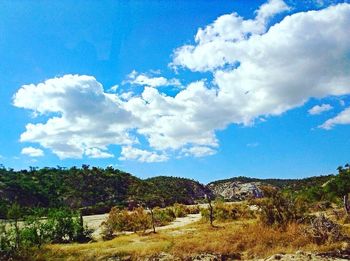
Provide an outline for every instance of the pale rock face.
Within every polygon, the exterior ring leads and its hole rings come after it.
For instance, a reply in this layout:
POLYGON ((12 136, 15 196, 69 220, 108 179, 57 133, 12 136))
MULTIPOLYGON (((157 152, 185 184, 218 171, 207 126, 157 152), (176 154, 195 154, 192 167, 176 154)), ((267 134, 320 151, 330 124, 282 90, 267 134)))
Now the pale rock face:
POLYGON ((259 198, 263 197, 263 193, 261 189, 260 188, 261 183, 259 182, 255 182, 243 183, 238 181, 232 182, 234 181, 228 181, 223 183, 215 184, 209 184, 208 186, 215 196, 220 196, 227 200, 244 200, 250 198, 259 198))

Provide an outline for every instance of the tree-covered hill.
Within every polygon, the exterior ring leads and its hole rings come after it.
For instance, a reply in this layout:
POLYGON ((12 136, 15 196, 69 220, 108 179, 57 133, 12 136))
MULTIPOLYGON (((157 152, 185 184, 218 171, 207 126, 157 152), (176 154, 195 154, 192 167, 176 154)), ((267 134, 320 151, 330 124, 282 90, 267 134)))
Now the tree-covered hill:
POLYGON ((203 197, 206 190, 205 186, 195 181, 189 179, 170 177, 160 177, 143 180, 132 175, 110 167, 104 168, 90 167, 84 164, 81 168, 73 167, 68 169, 59 167, 55 168, 47 168, 16 171, 10 169, 0 168, 0 216, 3 216, 7 207, 14 202, 18 202, 21 206, 29 208, 36 207, 52 208, 53 207, 67 207, 75 209, 82 209, 84 213, 103 213, 109 211, 112 206, 127 206, 133 203, 140 203, 147 202, 151 195, 153 199, 152 204, 164 206, 176 203, 193 203, 203 197))
MULTIPOLYGON (((184 178, 160 176, 143 180, 123 171, 109 167, 105 168, 91 167, 84 165, 80 168, 75 167, 69 168, 48 168, 24 170, 17 171, 0 167, 0 217, 4 215, 8 206, 15 202, 26 208, 41 207, 45 208, 68 207, 74 209, 81 209, 84 214, 95 214, 108 212, 112 206, 133 206, 137 204, 165 206, 176 203, 191 204, 203 200, 205 194, 213 194, 210 190, 213 186, 206 186, 196 181, 184 178)), ((262 179, 243 177, 238 177, 213 182, 207 185, 218 185, 229 182, 239 182, 243 183, 258 182, 291 191, 301 191, 306 189, 318 195, 322 185, 333 178, 332 175, 299 179, 262 179)))
POLYGON ((154 177, 146 180, 146 182, 150 182, 150 183, 154 184, 155 189, 154 193, 163 198, 165 205, 170 205, 176 202, 181 202, 185 204, 191 204, 195 203, 199 199, 203 199, 205 196, 205 194, 211 194, 211 191, 204 185, 196 181, 184 178, 173 177, 161 176, 157 176, 159 177, 154 177))

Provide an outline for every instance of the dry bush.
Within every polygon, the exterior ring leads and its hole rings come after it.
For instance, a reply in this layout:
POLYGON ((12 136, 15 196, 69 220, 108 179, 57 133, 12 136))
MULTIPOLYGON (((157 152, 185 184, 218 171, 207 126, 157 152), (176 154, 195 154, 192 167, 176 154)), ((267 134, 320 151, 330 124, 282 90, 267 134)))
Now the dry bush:
POLYGON ((341 230, 340 226, 324 216, 325 215, 321 215, 317 217, 316 217, 311 220, 310 225, 305 228, 305 232, 306 236, 310 237, 313 242, 319 245, 331 242, 331 243, 338 242, 344 239, 345 238, 341 231, 341 230))
POLYGON ((338 221, 344 220, 344 219, 346 216, 345 212, 343 211, 345 210, 333 209, 327 212, 327 216, 331 217, 335 220, 338 221))
MULTIPOLYGON (((214 203, 213 210, 214 220, 221 222, 230 221, 241 219, 247 219, 254 218, 255 216, 254 211, 251 211, 247 205, 242 205, 244 204, 239 205, 229 204, 221 201, 217 201, 214 203)), ((207 209, 202 209, 200 210, 203 220, 208 221, 209 219, 209 210, 207 209)))
POLYGON ((197 204, 196 206, 185 206, 186 208, 186 213, 189 214, 199 214, 200 212, 200 208, 197 204))
POLYGON ((135 208, 133 211, 128 211, 125 209, 121 210, 115 207, 113 207, 109 213, 107 220, 102 223, 103 228, 102 233, 104 239, 109 239, 113 238, 114 234, 117 232, 127 231, 140 232, 144 233, 147 229, 151 227, 151 220, 150 215, 146 213, 142 207, 135 208))
POLYGON ((176 217, 183 217, 187 216, 187 213, 186 206, 182 204, 175 203, 173 206, 173 210, 175 214, 176 217))

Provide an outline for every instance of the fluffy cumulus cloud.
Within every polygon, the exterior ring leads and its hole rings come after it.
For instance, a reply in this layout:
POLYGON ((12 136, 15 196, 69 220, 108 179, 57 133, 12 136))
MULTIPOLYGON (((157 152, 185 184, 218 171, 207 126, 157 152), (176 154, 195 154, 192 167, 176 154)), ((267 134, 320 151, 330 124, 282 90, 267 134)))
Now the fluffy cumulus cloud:
POLYGON ((31 147, 26 147, 21 150, 21 154, 26 155, 32 157, 40 157, 44 156, 44 154, 43 150, 37 148, 31 147))
POLYGON ((251 124, 258 116, 278 115, 288 110, 302 105, 312 97, 321 98, 332 95, 336 96, 350 94, 350 39, 346 33, 350 25, 350 4, 340 4, 317 11, 301 12, 287 16, 280 22, 266 29, 267 20, 280 11, 285 11, 289 8, 280 1, 270 1, 258 9, 255 20, 245 20, 236 14, 225 15, 220 17, 212 24, 203 29, 199 29, 195 38, 195 44, 181 47, 175 51, 172 65, 178 68, 187 68, 194 71, 209 71, 213 73, 217 90, 217 94, 212 99, 218 114, 223 118, 222 123, 236 123, 251 124), (250 23, 261 25, 249 27, 250 23))
POLYGON ((318 115, 323 113, 324 112, 329 111, 333 109, 333 105, 332 107, 330 104, 324 104, 320 105, 316 105, 307 111, 311 115, 318 115))
MULTIPOLYGON (((144 86, 140 94, 128 93, 107 93, 94 77, 88 76, 69 75, 48 80, 42 83, 22 86, 14 97, 14 106, 32 110, 38 116, 43 115, 47 118, 46 122, 26 125, 26 130, 21 136, 22 142, 36 142, 45 148, 50 149, 61 158, 86 156, 91 157, 113 157, 112 153, 108 151, 108 145, 115 144, 122 146, 120 160, 130 159, 145 162, 155 162, 164 161, 173 155, 201 157, 214 154, 218 146, 218 141, 214 132, 225 128, 230 124, 250 125, 269 116, 278 115, 304 104, 312 97, 320 99, 325 97, 346 95, 350 93, 350 38, 346 33, 350 27, 350 4, 340 4, 317 11, 302 12, 288 15, 278 23, 270 26, 273 16, 291 9, 281 0, 270 0, 259 8, 255 13, 255 18, 247 20, 235 13, 220 16, 211 24, 198 30, 192 45, 186 45, 174 50, 172 68, 211 73, 214 81, 210 83, 203 81, 193 82, 182 88, 176 95, 169 96, 155 87, 181 84, 176 80, 134 72, 129 75, 127 82, 144 86), (148 150, 134 147, 144 146, 139 142, 146 139, 148 150)), ((328 130, 338 124, 350 123, 349 108, 321 125, 328 130)))
POLYGON ((134 138, 130 136, 127 130, 131 122, 135 120, 131 113, 124 110, 118 105, 119 101, 115 99, 115 95, 104 93, 102 86, 94 77, 89 76, 67 75, 62 77, 51 79, 37 85, 24 85, 15 95, 13 99, 14 105, 18 107, 32 110, 38 115, 44 115, 48 116, 48 120, 44 123, 31 124, 26 125, 26 131, 20 136, 20 141, 25 142, 36 142, 51 150, 61 158, 79 158, 85 155, 92 157, 111 157, 106 151, 109 144, 133 144, 134 138))
POLYGON ((174 52, 174 59, 171 65, 175 67, 180 66, 188 68, 194 71, 210 71, 218 67, 237 62, 237 59, 240 52, 238 46, 253 35, 263 34, 266 30, 268 21, 276 14, 289 10, 289 7, 281 0, 270 0, 259 8, 256 12, 256 18, 247 20, 235 13, 224 15, 217 18, 214 22, 203 29, 199 29, 195 37, 195 45, 186 45, 179 48, 174 52))

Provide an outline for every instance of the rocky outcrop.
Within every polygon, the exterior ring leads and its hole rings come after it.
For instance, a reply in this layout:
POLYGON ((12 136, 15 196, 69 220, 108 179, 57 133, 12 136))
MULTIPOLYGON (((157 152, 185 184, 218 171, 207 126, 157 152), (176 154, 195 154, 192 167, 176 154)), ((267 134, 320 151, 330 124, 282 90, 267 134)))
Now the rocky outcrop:
POLYGON ((263 193, 261 189, 260 190, 261 183, 259 182, 252 182, 244 183, 237 181, 229 181, 225 182, 217 183, 212 183, 208 184, 208 187, 216 197, 221 197, 227 200, 234 200, 232 201, 238 200, 236 201, 244 200, 250 198, 259 198, 263 197, 263 193))

